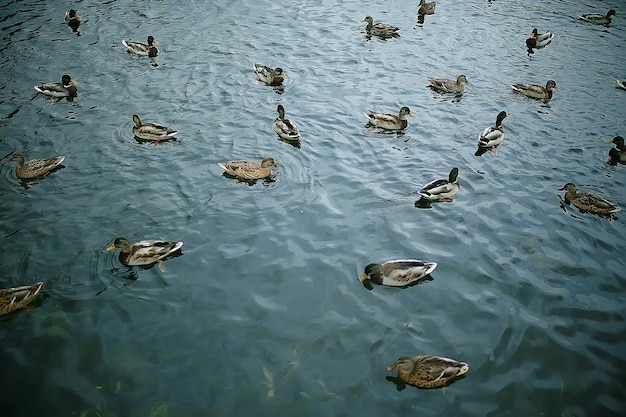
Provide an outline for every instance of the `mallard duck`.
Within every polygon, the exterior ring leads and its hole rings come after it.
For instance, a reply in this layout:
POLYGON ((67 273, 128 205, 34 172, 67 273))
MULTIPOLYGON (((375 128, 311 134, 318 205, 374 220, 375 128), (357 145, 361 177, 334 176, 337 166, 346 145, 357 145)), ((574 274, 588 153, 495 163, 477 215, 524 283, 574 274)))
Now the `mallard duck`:
POLYGON ((31 179, 41 177, 45 177, 54 171, 58 169, 60 164, 64 161, 65 156, 57 156, 45 159, 34 159, 25 163, 24 155, 18 154, 14 154, 10 160, 10 161, 17 162, 17 166, 15 170, 16 176, 21 179, 31 179))
POLYGON ((143 123, 138 115, 133 115, 133 120, 134 126, 132 129, 134 136, 140 139, 148 141, 154 141, 158 142, 164 140, 172 139, 178 132, 178 131, 156 123, 149 122, 143 123))
POLYGON ((546 100, 551 99, 553 94, 552 89, 560 91, 557 86, 555 80, 548 80, 545 87, 535 84, 529 84, 515 83, 510 85, 516 93, 517 92, 529 97, 538 99, 542 99, 546 100))
POLYGON ((485 128, 480 134, 478 138, 478 148, 490 148, 495 154, 496 148, 505 139, 505 135, 502 124, 503 120, 509 116, 505 111, 501 111, 497 116, 495 125, 485 128))
POLYGON ((580 211, 584 213, 590 213, 602 216, 609 216, 613 213, 617 212, 621 210, 618 206, 603 198, 594 194, 587 192, 577 192, 576 186, 572 183, 568 183, 556 191, 566 191, 564 198, 566 204, 572 204, 580 211))
POLYGON ((607 12, 606 16, 598 13, 583 14, 579 16, 579 19, 592 23, 596 24, 607 25, 612 22, 611 16, 618 16, 615 10, 613 8, 607 12))
POLYGON ((399 287, 407 286, 423 278, 432 272, 437 267, 437 263, 433 262, 426 262, 414 259, 402 259, 400 260, 390 260, 382 264, 372 263, 366 266, 363 274, 359 277, 359 281, 363 282, 367 279, 374 283, 379 285, 399 287))
POLYGON ((406 383, 421 388, 443 388, 447 386, 454 380, 468 372, 469 368, 468 364, 466 363, 443 357, 427 355, 419 355, 412 358, 408 357, 400 357, 391 367, 387 367, 387 372, 397 368, 399 378, 406 383))
POLYGON ((432 181, 422 187, 419 191, 419 195, 424 199, 431 201, 448 202, 452 202, 452 197, 456 195, 460 189, 460 184, 457 179, 459 172, 459 168, 455 167, 450 171, 448 179, 443 178, 432 181))
POLYGON ((534 28, 529 37, 526 41, 527 49, 528 47, 529 52, 534 48, 542 48, 549 44, 553 38, 554 34, 550 32, 546 32, 539 35, 537 28, 534 28))
POLYGON ((434 14, 436 5, 436 2, 431 2, 427 3, 426 0, 421 0, 419 5, 418 14, 421 15, 427 15, 434 14))
POLYGON ((157 56, 158 52, 157 48, 154 46, 159 44, 153 36, 148 36, 147 40, 147 44, 139 42, 128 40, 122 40, 122 44, 126 47, 129 52, 144 56, 155 57, 157 56))
POLYGON ((376 35, 382 37, 390 37, 399 36, 398 32, 400 28, 384 23, 378 23, 374 24, 372 16, 367 16, 360 22, 367 22, 366 28, 365 28, 368 33, 376 35))
POLYGON ((273 86, 280 86, 287 77, 287 76, 280 67, 272 68, 268 66, 262 64, 254 63, 253 67, 257 80, 261 81, 268 85, 273 86))
POLYGON ((107 253, 120 247, 119 261, 126 266, 147 266, 159 262, 158 268, 163 272, 162 261, 169 256, 173 255, 177 251, 183 246, 183 241, 142 240, 135 243, 131 246, 130 242, 125 238, 119 237, 106 249, 107 253))
POLYGON ((243 160, 241 161, 221 162, 217 164, 228 174, 243 180, 253 180, 265 178, 271 175, 271 167, 278 168, 276 164, 272 158, 264 158, 261 163, 254 161, 247 161, 243 160))
POLYGON ((626 80, 617 80, 617 88, 619 88, 625 90, 626 90, 626 80))
POLYGON ((37 91, 45 95, 60 98, 64 97, 68 97, 72 98, 77 96, 77 87, 76 89, 77 82, 72 79, 70 75, 67 74, 63 75, 60 83, 42 83, 34 87, 37 91))
POLYGON ((611 140, 605 142, 608 144, 615 144, 614 148, 610 149, 609 153, 610 161, 614 166, 617 162, 626 163, 626 147, 624 142, 624 138, 620 136, 616 136, 611 140))
POLYGON ((70 24, 73 21, 80 21, 81 17, 77 14, 76 10, 72 9, 71 9, 67 11, 66 11, 64 19, 66 23, 70 24))
POLYGON ((368 126, 370 125, 376 127, 389 130, 399 130, 404 129, 408 126, 408 122, 406 118, 407 115, 415 118, 415 116, 408 107, 404 106, 400 110, 398 115, 396 115, 385 113, 379 113, 368 110, 364 114, 368 119, 368 126))
POLYGON ((464 83, 469 83, 465 75, 459 75, 456 80, 446 79, 428 79, 429 84, 428 87, 441 94, 448 93, 462 93, 464 90, 464 83))
POLYGON ((296 140, 300 139, 300 135, 299 130, 297 124, 293 121, 285 118, 285 110, 282 105, 278 105, 276 111, 278 113, 278 117, 274 120, 273 127, 274 131, 278 134, 280 138, 287 140, 296 140))
POLYGON ((26 308, 29 303, 34 300, 34 299, 42 287, 44 282, 39 282, 29 286, 23 286, 5 289, 0 289, 0 315, 4 315, 21 308, 26 308))

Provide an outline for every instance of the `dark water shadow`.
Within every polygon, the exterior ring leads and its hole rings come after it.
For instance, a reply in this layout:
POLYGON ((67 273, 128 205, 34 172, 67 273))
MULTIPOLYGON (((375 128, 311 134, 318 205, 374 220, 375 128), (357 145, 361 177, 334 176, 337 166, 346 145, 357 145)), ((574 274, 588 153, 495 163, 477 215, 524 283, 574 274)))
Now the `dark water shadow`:
MULTIPOLYGON (((434 279, 431 274, 429 274, 415 281, 403 286, 384 286, 386 287, 391 288, 406 289, 418 285, 422 284, 429 281, 433 281, 434 279)), ((368 278, 362 281, 363 286, 369 291, 373 290, 375 285, 377 285, 368 278)))
POLYGON ((259 180, 262 180, 264 186, 268 186, 275 182, 274 174, 262 179, 243 179, 236 176, 231 175, 224 171, 221 175, 229 179, 235 179, 240 183, 244 183, 250 186, 254 186, 259 180))
POLYGON ((449 387, 456 382, 463 379, 467 376, 465 374, 456 378, 448 380, 445 387, 420 387, 410 384, 406 383, 405 381, 400 378, 396 376, 387 375, 385 378, 387 381, 391 382, 396 385, 396 390, 401 391, 405 389, 407 385, 409 385, 415 388, 422 390, 434 390, 441 389, 445 390, 445 388, 449 387))

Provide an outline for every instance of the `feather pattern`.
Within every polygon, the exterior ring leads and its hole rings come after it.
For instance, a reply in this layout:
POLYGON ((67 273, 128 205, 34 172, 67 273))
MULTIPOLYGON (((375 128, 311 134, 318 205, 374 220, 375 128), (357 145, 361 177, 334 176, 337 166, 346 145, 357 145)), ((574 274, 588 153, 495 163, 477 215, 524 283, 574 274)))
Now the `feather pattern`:
POLYGON ((26 308, 30 302, 32 302, 43 286, 43 282, 39 282, 33 285, 4 289, 0 289, 0 315, 4 315, 21 308, 26 308))
POLYGON ((397 368, 399 378, 406 383, 421 388, 442 388, 447 386, 456 379, 467 373, 469 369, 469 365, 465 362, 461 362, 448 358, 438 356, 426 355, 420 355, 412 357, 400 357, 391 367, 387 367, 388 372, 397 368))

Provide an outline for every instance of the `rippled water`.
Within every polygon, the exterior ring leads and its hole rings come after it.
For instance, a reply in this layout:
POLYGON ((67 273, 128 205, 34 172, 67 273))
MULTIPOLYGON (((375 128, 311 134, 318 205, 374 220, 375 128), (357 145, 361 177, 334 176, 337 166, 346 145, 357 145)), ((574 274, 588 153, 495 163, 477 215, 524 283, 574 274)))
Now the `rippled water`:
POLYGON ((0 57, 3 80, 0 90, 0 158, 18 150, 31 159, 65 154, 65 168, 44 179, 22 185, 5 157, 0 178, 2 287, 46 281, 35 308, 0 318, 2 415, 151 416, 349 415, 604 416, 626 414, 625 363, 624 220, 611 221, 560 208, 556 190, 569 180, 626 208, 626 167, 607 165, 608 139, 625 132, 626 92, 615 88, 615 79, 626 78, 624 19, 617 17, 609 28, 576 21, 577 14, 615 9, 626 15, 622 2, 438 1, 436 14, 417 21, 417 2, 302 1, 296 9, 290 3, 262 1, 117 1, 73 4, 84 20, 76 34, 63 24, 64 5, 41 1, 14 1, 2 6, 0 57), (469 362, 470 373, 445 391, 397 390, 384 369, 402 355, 438 354, 469 362), (128 272, 106 248, 117 236, 184 240, 183 255, 166 262, 164 274, 156 268, 128 272), (356 280, 367 263, 407 257, 439 262, 432 281, 409 289, 365 288, 356 280), (272 181, 249 185, 223 177, 216 161, 273 157, 280 166, 272 181), (462 187, 454 202, 423 210, 415 208, 416 190, 430 180, 446 176, 452 166, 460 167, 462 187), (416 113, 404 135, 382 135, 365 128, 364 110, 395 112, 405 104, 416 113), (131 135, 133 113, 180 130, 178 143, 138 144, 131 135), (496 155, 474 156, 477 136, 504 109, 511 115, 504 122, 507 137, 496 155), (34 93, 33 84, 57 80, 66 72, 79 82, 77 100, 53 102, 34 93), (551 77, 562 90, 547 104, 512 94, 509 82, 543 83, 551 77), (301 127, 300 149, 279 141, 271 128, 278 102, 301 127), (427 77, 455 77, 463 72, 471 83, 462 97, 442 97, 425 88, 427 77), (281 92, 254 81, 252 62, 282 67, 289 76, 281 92), (385 41, 364 35, 364 15, 401 27, 401 37, 385 41), (155 59, 126 54, 122 38, 144 41, 150 33, 161 43, 155 59), (557 33, 551 45, 528 56, 523 43, 533 27, 557 33))

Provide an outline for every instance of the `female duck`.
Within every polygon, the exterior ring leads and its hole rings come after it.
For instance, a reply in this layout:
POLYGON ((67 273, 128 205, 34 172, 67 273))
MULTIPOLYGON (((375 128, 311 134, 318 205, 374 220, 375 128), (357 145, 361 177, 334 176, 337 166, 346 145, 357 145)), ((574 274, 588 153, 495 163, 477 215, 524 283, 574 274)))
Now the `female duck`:
POLYGON ((366 266, 363 273, 359 278, 360 283, 367 280, 379 285, 399 287, 403 287, 415 283, 434 271, 437 266, 436 262, 426 262, 414 259, 404 259, 400 260, 391 260, 381 264, 373 263, 366 266))
POLYGON ((419 194, 423 199, 431 201, 448 202, 453 202, 452 198, 457 194, 460 189, 460 184, 457 179, 459 172, 459 168, 455 167, 450 171, 448 179, 443 179, 445 178, 435 180, 427 184, 420 189, 419 194))
POLYGON ((615 147, 609 151, 610 162, 613 166, 618 163, 626 164, 626 147, 624 142, 624 138, 620 136, 616 136, 611 140, 605 142, 608 144, 615 144, 615 147))
POLYGON ((372 16, 366 16, 361 22, 367 22, 366 31, 370 34, 385 38, 386 37, 390 37, 399 36, 398 32, 399 28, 388 24, 379 22, 374 24, 372 16))
POLYGON ((443 388, 447 386, 456 379, 468 372, 469 368, 468 364, 444 357, 425 355, 419 355, 412 358, 408 357, 400 357, 391 367, 387 367, 388 372, 397 368, 399 378, 406 383, 421 388, 443 388))
POLYGON ((126 266, 147 266, 159 262, 159 270, 163 271, 162 262, 165 258, 173 254, 183 246, 183 241, 146 240, 138 241, 131 246, 130 242, 126 238, 120 237, 115 240, 106 250, 108 252, 115 250, 116 248, 120 248, 119 261, 126 266))
POLYGON ((60 164, 64 161, 65 156, 57 156, 45 159, 34 159, 25 163, 24 155, 16 154, 9 160, 18 164, 15 170, 16 176, 21 179, 32 179, 40 177, 45 177, 54 171, 60 168, 60 164))
POLYGON ((143 123, 138 115, 133 115, 133 120, 134 126, 132 129, 133 135, 137 138, 148 141, 153 141, 158 142, 164 140, 172 139, 179 132, 165 126, 155 123, 149 122, 143 123))
POLYGON ((241 161, 221 162, 217 164, 224 170, 226 174, 236 177, 242 180, 255 180, 265 178, 271 176, 271 167, 278 167, 272 158, 264 158, 261 163, 254 161, 247 161, 245 160, 241 161))
POLYGON ((555 80, 548 80, 545 87, 535 84, 529 84, 515 83, 510 85, 516 93, 517 92, 532 98, 548 100, 552 98, 553 93, 552 90, 560 91, 557 86, 555 80))
POLYGON ((147 44, 128 40, 122 40, 122 44, 127 48, 128 52, 134 53, 139 55, 151 57, 156 57, 158 53, 157 47, 153 46, 159 44, 153 36, 148 36, 147 40, 147 44))
POLYGON ((612 214, 621 210, 618 206, 603 198, 594 194, 587 192, 577 192, 576 186, 572 183, 568 183, 556 191, 566 191, 564 199, 566 204, 572 204, 580 211, 584 213, 590 213, 605 217, 611 216, 612 214))
POLYGON ((43 286, 43 282, 39 282, 29 286, 23 286, 5 289, 0 289, 0 315, 4 315, 21 308, 26 308, 30 302, 32 302, 43 286))
POLYGON ((436 5, 436 2, 431 2, 427 3, 426 0, 421 0, 419 5, 418 14, 421 15, 429 15, 434 14, 436 5))
POLYGON ((60 83, 42 83, 34 87, 37 91, 45 95, 58 98, 67 97, 72 98, 77 96, 77 89, 75 86, 78 84, 73 80, 69 74, 63 75, 60 83))
POLYGON ((612 22, 611 16, 618 16, 615 10, 613 8, 607 12, 606 16, 598 13, 581 14, 578 19, 592 23, 596 24, 607 25, 612 22))
POLYGON ((253 68, 257 80, 261 81, 268 85, 273 86, 277 86, 282 85, 283 81, 288 77, 286 75, 280 67, 272 68, 268 66, 256 63, 254 63, 253 68))
POLYGON ((487 148, 491 149, 495 154, 496 148, 505 139, 505 135, 502 124, 503 120, 509 116, 505 111, 501 111, 497 116, 495 125, 485 128, 480 134, 478 138, 478 143, 479 151, 481 147, 482 148, 487 148))
POLYGON ((464 90, 464 83, 467 83, 468 81, 465 75, 459 75, 456 80, 436 78, 434 79, 428 79, 429 84, 428 87, 441 94, 450 93, 462 93, 464 90))
POLYGON ((415 116, 408 107, 404 106, 400 110, 398 115, 374 112, 369 110, 364 113, 368 120, 368 126, 372 126, 389 130, 399 130, 404 129, 408 126, 408 122, 406 118, 407 115, 415 118, 415 116))
POLYGON ((273 128, 280 138, 293 141, 300 139, 300 135, 299 130, 297 124, 293 121, 285 118, 285 110, 282 105, 278 105, 276 111, 278 113, 278 117, 274 121, 273 128))

